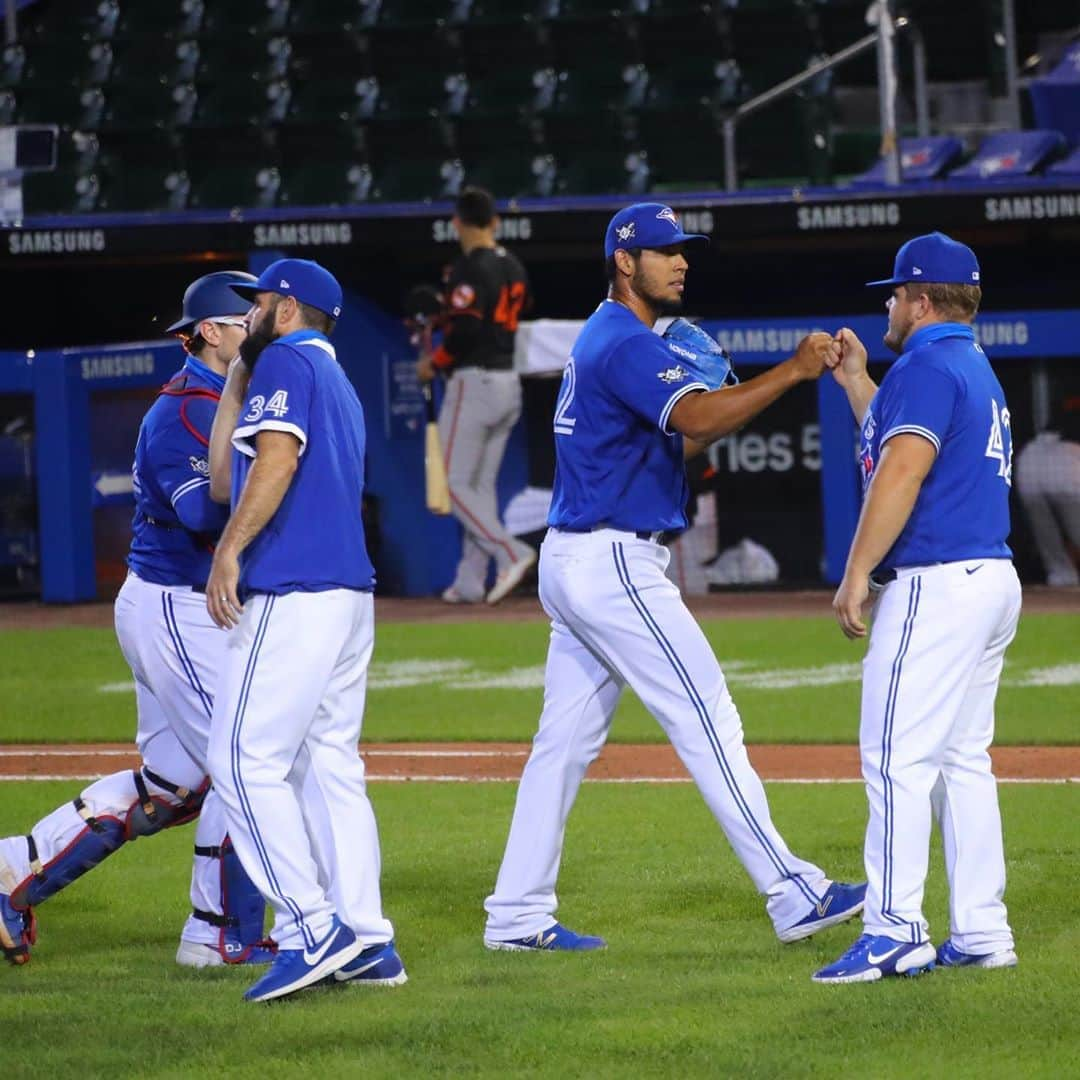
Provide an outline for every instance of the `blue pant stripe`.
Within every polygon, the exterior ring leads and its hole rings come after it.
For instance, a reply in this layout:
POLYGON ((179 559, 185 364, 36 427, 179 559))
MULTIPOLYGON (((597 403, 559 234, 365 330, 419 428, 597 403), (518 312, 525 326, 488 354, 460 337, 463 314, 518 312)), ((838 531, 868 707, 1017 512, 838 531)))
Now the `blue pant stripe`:
POLYGON ((895 824, 893 785, 889 773, 891 762, 892 736, 903 662, 910 644, 921 591, 921 576, 915 576, 910 582, 908 607, 896 655, 893 662, 887 696, 882 738, 881 772, 883 787, 884 811, 883 877, 882 894, 882 916, 892 922, 903 926, 906 921, 892 913, 892 881, 893 867, 892 848, 895 824))
POLYGON ((189 684, 196 693, 202 703, 208 718, 212 716, 213 704, 209 695, 202 686, 195 667, 188 654, 183 642, 173 606, 171 594, 164 592, 162 596, 163 611, 165 623, 176 653, 185 672, 189 684))
POLYGON ((259 652, 264 640, 274 602, 274 596, 267 597, 256 631, 243 678, 230 739, 230 758, 231 772, 245 820, 259 856, 260 861, 276 896, 291 913, 307 944, 312 949, 316 943, 314 937, 304 921, 302 911, 294 899, 284 895, 272 866, 244 785, 239 764, 239 737, 259 652))
POLYGON ((622 544, 613 543, 612 547, 617 574, 629 598, 664 653, 684 688, 699 718, 724 780, 744 819, 779 873, 786 879, 794 882, 812 904, 820 900, 800 877, 788 870, 753 814, 735 779, 724 753, 707 708, 680 659, 631 582, 622 544))

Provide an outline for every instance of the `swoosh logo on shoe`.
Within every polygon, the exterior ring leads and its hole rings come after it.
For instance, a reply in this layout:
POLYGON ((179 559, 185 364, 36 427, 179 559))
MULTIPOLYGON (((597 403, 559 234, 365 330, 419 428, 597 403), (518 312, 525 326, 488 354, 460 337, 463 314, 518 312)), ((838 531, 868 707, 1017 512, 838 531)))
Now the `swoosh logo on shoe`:
POLYGON ((965 573, 969 576, 981 569, 984 564, 980 564, 972 568, 965 568, 965 573))
POLYGON ((302 955, 304 963, 310 967, 317 965, 325 956, 337 936, 336 931, 329 934, 326 939, 322 942, 314 952, 310 952, 305 948, 302 955))
POLYGON ((867 959, 869 963, 874 965, 882 963, 903 949, 905 947, 902 943, 880 954, 875 954, 872 949, 868 950, 867 959))
POLYGON ((818 917, 824 917, 828 911, 834 899, 834 895, 829 895, 822 901, 820 901, 814 906, 818 917))

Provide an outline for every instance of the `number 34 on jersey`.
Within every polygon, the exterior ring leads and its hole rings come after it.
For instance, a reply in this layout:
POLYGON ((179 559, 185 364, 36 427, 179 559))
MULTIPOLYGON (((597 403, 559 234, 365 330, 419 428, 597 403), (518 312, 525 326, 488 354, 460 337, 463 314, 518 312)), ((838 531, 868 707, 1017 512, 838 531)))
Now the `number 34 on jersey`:
POLYGON ((277 390, 268 400, 262 395, 255 395, 250 399, 248 411, 243 418, 245 422, 255 422, 262 418, 264 413, 268 413, 280 419, 290 410, 287 402, 288 394, 287 390, 277 390))

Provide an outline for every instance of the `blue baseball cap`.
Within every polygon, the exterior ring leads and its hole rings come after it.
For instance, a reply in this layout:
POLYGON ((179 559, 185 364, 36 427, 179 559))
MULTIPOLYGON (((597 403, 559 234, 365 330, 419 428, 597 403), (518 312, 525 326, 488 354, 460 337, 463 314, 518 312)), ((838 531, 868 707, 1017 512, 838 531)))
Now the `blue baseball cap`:
POLYGON ((938 231, 913 238, 901 246, 895 257, 894 272, 891 278, 868 282, 867 286, 893 286, 911 282, 946 283, 980 285, 980 267, 972 249, 938 231))
POLYGON ((637 203, 618 211, 609 222, 605 236, 605 257, 610 258, 617 249, 644 248, 659 248, 692 240, 708 240, 707 236, 700 234, 688 234, 683 232, 675 212, 667 205, 660 203, 637 203))
POLYGON ((342 289, 336 278, 317 262, 303 259, 285 258, 271 263, 252 284, 232 285, 233 291, 251 300, 259 292, 271 292, 286 296, 292 296, 299 301, 317 309, 335 319, 340 316, 342 307, 342 289))

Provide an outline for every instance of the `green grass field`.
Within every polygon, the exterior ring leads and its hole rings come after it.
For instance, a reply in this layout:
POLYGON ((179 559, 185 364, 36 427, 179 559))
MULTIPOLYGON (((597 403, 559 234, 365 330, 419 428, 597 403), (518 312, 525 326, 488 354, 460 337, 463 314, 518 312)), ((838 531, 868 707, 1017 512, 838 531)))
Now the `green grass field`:
MULTIPOLYGON (((1007 897, 1022 964, 1015 971, 939 971, 925 978, 849 987, 816 987, 808 976, 846 948, 861 929, 855 923, 788 947, 777 943, 759 900, 694 788, 688 785, 585 785, 572 817, 560 885, 561 916, 573 927, 607 936, 609 950, 589 956, 493 954, 482 948, 483 898, 493 884, 514 799, 514 784, 380 783, 371 787, 384 843, 383 893, 411 981, 398 990, 348 987, 312 991, 270 1007, 241 1002, 252 971, 191 972, 172 960, 187 907, 191 827, 139 841, 39 909, 40 937, 30 966, 0 969, 0 1034, 4 1077, 352 1077, 473 1076, 642 1077, 941 1076, 956 1078, 1076 1076, 1076 1003, 1080 998, 1080 905, 1076 891, 1080 786, 1008 784, 1001 792, 1010 875, 1007 897)), ((364 737, 375 740, 527 739, 539 711, 546 626, 528 624, 380 625, 364 737)), ((855 741, 861 645, 847 643, 828 619, 709 621, 705 626, 728 675, 751 741, 855 741)), ((131 741, 135 721, 130 678, 109 629, 2 632, 3 741, 131 741)), ((1076 618, 1027 615, 1010 656, 999 704, 999 742, 1076 743, 1080 702, 1076 618)), ((768 785, 774 816, 792 847, 840 878, 859 879, 866 800, 860 785, 768 785)), ((74 782, 0 783, 0 835, 20 832, 82 786, 74 782)), ((948 927, 944 874, 936 844, 925 906, 936 942, 948 927)), ((635 699, 625 700, 613 731, 624 742, 661 737, 635 699)))
MULTIPOLYGON (((379 625, 364 736, 368 741, 479 740, 527 740, 534 732, 542 701, 542 672, 548 631, 544 622, 477 623, 453 624, 386 623, 379 625)), ((865 646, 845 641, 831 618, 780 620, 707 620, 703 624, 728 677, 750 742, 855 742, 857 738, 860 664, 865 646)), ((66 629, 0 633, 5 672, 3 741, 130 741, 134 728, 134 693, 127 688, 131 677, 110 629, 66 629)), ((1067 744, 1080 741, 1080 622, 1075 615, 1026 615, 1009 654, 998 707, 998 742, 1067 744)), ((612 738, 620 742, 663 741, 661 730, 632 695, 626 695, 613 726, 612 738)))
MULTIPOLYGON (((411 979, 395 991, 351 987, 312 991, 274 1006, 251 1006, 240 1001, 251 971, 190 972, 171 962, 186 906, 190 830, 175 830, 121 851, 105 866, 40 909, 40 940, 30 966, 0 969, 5 1077, 297 1077, 459 1075, 493 1076, 851 1076, 1060 1077, 1077 1074, 1075 1035, 1080 921, 1075 889, 1075 840, 1049 825, 1077 819, 1078 791, 1066 786, 1006 787, 1002 797, 1012 876, 1008 896, 1022 966, 1009 972, 941 971, 920 979, 850 987, 816 987, 808 975, 851 944, 858 925, 835 928, 801 944, 780 946, 758 899, 693 788, 587 785, 572 819, 559 895, 568 924, 608 936, 609 950, 589 956, 492 954, 481 947, 482 900, 493 882, 514 795, 513 785, 383 784, 373 791, 383 837, 385 904, 411 979)), ((858 785, 808 787, 772 783, 769 790, 777 821, 796 848, 842 876, 858 875, 865 803, 858 785)), ((0 829, 13 832, 70 794, 71 784, 5 785, 0 829)), ((926 910, 938 933, 947 923, 942 867, 934 860, 926 910)))

